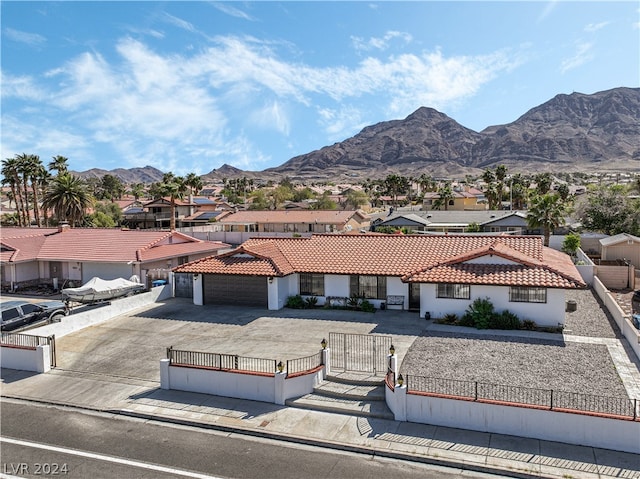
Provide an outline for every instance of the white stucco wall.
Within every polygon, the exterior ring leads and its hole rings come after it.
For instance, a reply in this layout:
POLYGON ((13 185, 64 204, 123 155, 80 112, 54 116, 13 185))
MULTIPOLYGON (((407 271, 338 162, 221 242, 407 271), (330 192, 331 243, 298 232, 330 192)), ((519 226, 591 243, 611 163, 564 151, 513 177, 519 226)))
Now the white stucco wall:
MULTIPOLYGON (((585 415, 520 407, 506 406, 467 401, 422 396, 413 394, 406 394, 406 421, 421 423, 534 438, 636 453, 640 453, 640 422, 619 420, 585 415)), ((395 409, 402 413, 401 405, 394 404, 395 409)))
MULTIPOLYGON (((16 275, 15 282, 21 282, 26 281, 35 280, 39 278, 39 273, 38 262, 34 261, 32 262, 18 263, 15 265, 16 271, 16 275)), ((7 279, 11 282, 11 277, 7 279)))
POLYGON ((38 346, 34 349, 7 347, 0 347, 0 355, 2 359, 2 367, 5 368, 43 373, 50 370, 50 346, 49 345, 38 346))
POLYGON ((297 285, 298 281, 298 274, 293 274, 283 277, 273 277, 273 280, 270 284, 267 277, 266 279, 268 288, 268 310, 278 310, 284 307, 289 296, 298 294, 298 289, 297 285))
POLYGON ((561 289, 547 289, 547 303, 509 302, 509 287, 500 286, 470 285, 470 300, 441 298, 437 298, 437 284, 421 284, 421 308, 420 315, 424 316, 426 312, 430 313, 432 318, 442 318, 445 314, 452 313, 461 316, 475 299, 488 297, 498 312, 508 310, 515 314, 522 320, 529 319, 535 321, 537 325, 542 326, 554 327, 565 324, 565 291, 561 289))
POLYGON ((105 280, 110 280, 120 278, 129 279, 133 273, 133 269, 132 265, 128 265, 125 263, 93 263, 85 262, 82 266, 82 282, 85 283, 95 276, 105 280))

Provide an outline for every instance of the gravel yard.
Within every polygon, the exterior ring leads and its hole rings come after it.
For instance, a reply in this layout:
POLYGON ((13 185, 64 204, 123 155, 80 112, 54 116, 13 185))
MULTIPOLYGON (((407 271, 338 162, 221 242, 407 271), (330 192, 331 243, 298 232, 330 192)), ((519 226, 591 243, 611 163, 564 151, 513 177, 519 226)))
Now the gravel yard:
POLYGON ((524 338, 438 332, 432 331, 426 336, 417 338, 405 357, 401 367, 401 373, 431 377, 484 382, 496 384, 534 388, 559 390, 614 397, 628 397, 605 345, 574 343, 524 338))
MULTIPOLYGON (((606 345, 564 341, 562 335, 557 334, 557 341, 516 336, 499 336, 487 331, 477 335, 465 328, 460 328, 460 332, 428 331, 416 339, 403 360, 400 371, 404 374, 471 381, 532 388, 550 389, 612 397, 627 397, 627 393, 619 376, 606 345)), ((577 311, 566 313, 565 335, 595 338, 620 338, 620 331, 594 292, 589 289, 568 291, 565 299, 577 301, 577 311)))
POLYGON ((567 290, 566 295, 566 300, 574 300, 577 304, 577 308, 575 312, 570 312, 566 313, 565 334, 571 335, 592 337, 611 338, 620 337, 620 330, 604 307, 601 301, 593 290, 588 289, 586 290, 567 290))

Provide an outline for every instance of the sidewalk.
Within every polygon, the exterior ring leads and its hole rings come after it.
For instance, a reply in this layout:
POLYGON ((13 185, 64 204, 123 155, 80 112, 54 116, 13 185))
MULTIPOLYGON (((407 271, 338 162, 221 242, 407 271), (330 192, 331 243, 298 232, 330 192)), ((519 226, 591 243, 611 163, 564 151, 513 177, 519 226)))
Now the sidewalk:
POLYGON ((420 424, 364 418, 285 407, 265 403, 186 392, 161 390, 157 382, 119 376, 101 375, 55 369, 45 375, 2 369, 2 397, 28 400, 52 404, 70 406, 148 419, 217 429, 234 433, 245 434, 362 453, 383 457, 405 459, 515 477, 572 478, 617 478, 640 479, 640 457, 634 454, 532 439, 420 424))

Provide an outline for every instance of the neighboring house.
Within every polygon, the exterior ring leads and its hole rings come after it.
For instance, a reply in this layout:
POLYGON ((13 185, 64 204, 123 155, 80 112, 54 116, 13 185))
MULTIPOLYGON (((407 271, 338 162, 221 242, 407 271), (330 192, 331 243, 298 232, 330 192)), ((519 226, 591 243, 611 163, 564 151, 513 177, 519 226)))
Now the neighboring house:
POLYGON ((429 223, 428 220, 416 214, 404 214, 391 217, 385 219, 381 218, 372 225, 374 230, 380 227, 389 227, 401 229, 405 228, 410 231, 426 231, 426 228, 429 223))
POLYGON ((606 261, 611 261, 620 260, 627 261, 637 269, 640 269, 640 238, 626 233, 622 233, 613 236, 600 239, 601 249, 601 260, 606 261))
POLYGON ((225 243, 199 240, 179 232, 62 227, 57 229, 33 228, 3 228, 2 232, 0 260, 2 287, 9 290, 37 284, 57 284, 61 287, 71 281, 76 285, 84 283, 95 276, 105 279, 126 278, 136 275, 144 282, 156 270, 163 270, 201 258, 211 256, 229 248, 225 243))
MULTIPOLYGON (((488 207, 483 195, 479 190, 473 190, 473 192, 461 191, 453 191, 452 196, 447 205, 442 205, 440 210, 451 210, 455 211, 470 210, 486 210, 488 207)), ((437 205, 441 195, 437 192, 425 192, 423 199, 423 210, 433 210, 435 205, 437 205)))
POLYGON ((268 307, 273 310, 281 309, 291 295, 316 296, 320 305, 355 295, 362 295, 377 307, 397 305, 404 309, 419 311, 420 316, 442 317, 449 313, 461 315, 475 299, 488 297, 499 311, 507 309, 523 319, 530 319, 541 325, 554 327, 565 323, 565 290, 586 287, 580 275, 568 255, 543 246, 543 238, 532 236, 440 235, 315 235, 308 238, 277 238, 249 240, 236 249, 218 256, 198 260, 175 268, 174 272, 194 274, 193 297, 195 304, 237 304, 268 307))
POLYGON ((433 211, 402 214, 390 217, 381 217, 371 223, 374 227, 383 226, 405 227, 413 231, 443 233, 463 233, 468 232, 471 226, 476 225, 480 227, 480 232, 491 233, 502 233, 535 235, 543 233, 538 229, 529 229, 527 222, 527 213, 520 211, 487 210, 483 211, 451 211, 431 210, 433 211))
POLYGON ((279 210, 267 211, 250 210, 246 211, 240 211, 226 216, 219 221, 225 232, 307 233, 333 233, 364 230, 369 230, 370 222, 369 217, 360 210, 279 210))

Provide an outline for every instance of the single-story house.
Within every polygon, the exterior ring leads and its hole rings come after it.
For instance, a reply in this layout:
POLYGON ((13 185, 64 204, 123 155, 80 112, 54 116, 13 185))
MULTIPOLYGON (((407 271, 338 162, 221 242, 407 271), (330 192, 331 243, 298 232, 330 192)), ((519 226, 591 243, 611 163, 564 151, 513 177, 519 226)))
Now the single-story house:
POLYGON ((230 214, 219 220, 225 231, 230 232, 304 233, 327 233, 357 231, 364 229, 369 230, 370 217, 360 210, 276 210, 270 211, 249 210, 240 211, 230 214))
POLYGON ((249 240, 236 249, 214 257, 205 258, 179 266, 173 271, 193 274, 193 299, 195 304, 236 304, 269 307, 272 311, 283 308, 289 296, 316 297, 321 305, 356 295, 363 296, 376 307, 396 307, 419 312, 420 316, 442 317, 450 312, 461 316, 475 299, 488 297, 499 311, 507 309, 523 319, 531 319, 539 325, 554 326, 563 325, 565 316, 565 289, 585 288, 585 284, 570 258, 565 254, 544 246, 542 238, 537 236, 442 235, 315 235, 305 238, 270 238, 249 240))
POLYGON ((12 290, 37 284, 55 284, 59 287, 82 284, 95 276, 105 279, 128 278, 135 275, 144 283, 157 270, 167 270, 175 266, 219 253, 231 247, 226 243, 200 240, 179 232, 90 228, 71 228, 64 226, 58 228, 3 228, 0 243, 0 262, 2 289, 12 290))
MULTIPOLYGON (((446 205, 442 205, 440 210, 453 210, 457 211, 468 210, 485 210, 489 207, 484 199, 484 194, 478 190, 473 189, 473 192, 463 191, 452 191, 452 195, 446 205)), ((423 210, 432 210, 438 203, 441 197, 438 192, 425 192, 423 198, 423 210)))
POLYGON ((521 211, 486 210, 482 211, 458 210, 445 211, 441 210, 433 210, 408 213, 402 213, 386 217, 380 217, 371 222, 375 230, 379 226, 391 226, 401 228, 407 228, 412 231, 444 233, 467 233, 472 226, 476 225, 482 233, 501 233, 534 235, 542 234, 542 229, 529 229, 527 221, 527 212, 521 211))

